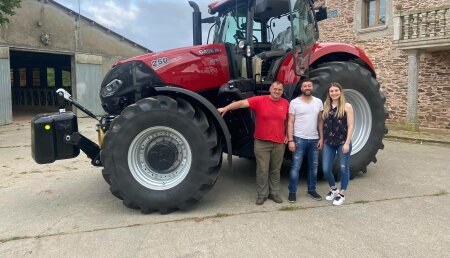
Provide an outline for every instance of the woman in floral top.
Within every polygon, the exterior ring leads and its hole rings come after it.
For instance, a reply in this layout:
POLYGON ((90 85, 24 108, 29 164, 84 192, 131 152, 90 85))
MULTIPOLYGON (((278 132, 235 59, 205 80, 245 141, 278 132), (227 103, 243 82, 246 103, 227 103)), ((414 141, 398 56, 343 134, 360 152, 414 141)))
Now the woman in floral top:
POLYGON ((345 199, 344 195, 347 188, 350 176, 349 167, 350 155, 352 147, 351 138, 353 131, 354 120, 352 104, 346 103, 341 84, 334 82, 330 84, 328 91, 328 95, 325 101, 323 113, 324 144, 322 156, 322 167, 327 180, 331 188, 325 199, 333 202, 334 205, 341 205, 345 199), (332 171, 333 161, 337 153, 341 175, 341 183, 340 190, 337 189, 332 171))

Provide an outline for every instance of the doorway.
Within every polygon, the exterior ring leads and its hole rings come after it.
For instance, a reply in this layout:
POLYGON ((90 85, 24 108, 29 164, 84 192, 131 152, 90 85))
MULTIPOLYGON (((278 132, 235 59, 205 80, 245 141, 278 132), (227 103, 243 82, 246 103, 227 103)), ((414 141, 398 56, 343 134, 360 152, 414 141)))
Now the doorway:
MULTIPOLYGON (((56 90, 62 88, 66 90, 70 93, 72 92, 72 80, 71 55, 56 54, 10 50, 10 68, 12 107, 14 121, 23 119, 27 119, 36 114, 43 113, 58 112, 57 104, 56 90)), ((66 107, 70 110, 70 106, 66 107)))

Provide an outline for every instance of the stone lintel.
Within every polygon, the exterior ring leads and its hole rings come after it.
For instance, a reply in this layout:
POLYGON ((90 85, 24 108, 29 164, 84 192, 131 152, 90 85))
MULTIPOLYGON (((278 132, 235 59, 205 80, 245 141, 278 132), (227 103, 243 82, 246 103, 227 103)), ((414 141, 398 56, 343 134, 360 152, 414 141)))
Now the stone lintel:
POLYGON ((102 65, 103 64, 103 60, 102 56, 98 55, 84 54, 77 53, 75 56, 76 63, 87 64, 98 64, 102 65))
POLYGON ((9 59, 9 47, 0 47, 0 59, 9 59))

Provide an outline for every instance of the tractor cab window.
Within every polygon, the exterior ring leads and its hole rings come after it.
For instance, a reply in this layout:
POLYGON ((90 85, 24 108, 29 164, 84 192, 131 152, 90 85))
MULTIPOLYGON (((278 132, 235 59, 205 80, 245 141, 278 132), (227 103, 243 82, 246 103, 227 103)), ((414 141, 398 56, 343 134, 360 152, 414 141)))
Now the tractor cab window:
POLYGON ((312 50, 316 40, 315 22, 312 3, 308 1, 296 0, 290 0, 292 16, 291 18, 294 54, 295 74, 302 75, 306 70, 309 66, 309 61, 312 50))
MULTIPOLYGON (((246 9, 244 5, 243 7, 230 11, 219 16, 219 27, 216 31, 216 34, 214 38, 214 43, 229 43, 238 44, 239 41, 247 39, 247 18, 246 9)), ((257 42, 261 42, 261 23, 259 22, 253 21, 253 40, 257 42)))
MULTIPOLYGON (((314 44, 315 40, 314 20, 313 13, 309 5, 304 1, 297 1, 293 4, 292 19, 293 34, 295 41, 295 45, 299 45, 302 47, 314 44)), ((290 2, 294 2, 293 0, 290 2)))

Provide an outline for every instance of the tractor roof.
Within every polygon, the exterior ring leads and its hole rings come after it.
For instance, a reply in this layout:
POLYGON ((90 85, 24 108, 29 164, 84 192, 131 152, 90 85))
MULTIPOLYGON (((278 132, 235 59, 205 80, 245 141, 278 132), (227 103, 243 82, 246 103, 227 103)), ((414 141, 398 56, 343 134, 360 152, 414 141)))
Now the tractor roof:
MULTIPOLYGON (((256 8, 255 17, 262 18, 275 17, 289 12, 289 0, 256 0, 256 8)), ((217 12, 221 12, 226 11, 233 7, 237 4, 242 4, 248 1, 236 0, 222 0, 220 1, 214 2, 209 5, 209 13, 214 14, 217 12)))

